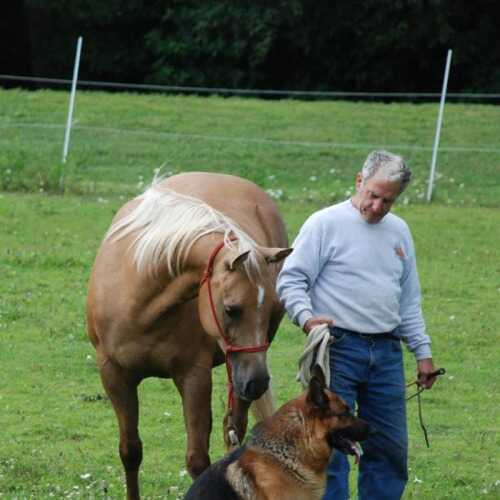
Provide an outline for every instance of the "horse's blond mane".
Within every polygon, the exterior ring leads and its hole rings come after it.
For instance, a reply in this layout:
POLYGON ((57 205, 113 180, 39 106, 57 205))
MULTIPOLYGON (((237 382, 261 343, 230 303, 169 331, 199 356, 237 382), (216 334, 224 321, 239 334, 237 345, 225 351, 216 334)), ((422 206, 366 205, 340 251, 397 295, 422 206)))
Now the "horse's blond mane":
POLYGON ((187 257, 192 246, 199 238, 210 233, 217 232, 224 234, 225 245, 230 248, 235 248, 240 252, 251 251, 245 264, 249 276, 256 276, 259 272, 258 262, 256 256, 256 243, 228 217, 199 199, 178 193, 159 185, 161 181, 155 180, 145 192, 135 199, 139 202, 132 211, 114 223, 105 236, 105 240, 118 240, 132 234, 136 235, 131 245, 134 249, 134 261, 139 272, 153 273, 157 270, 160 263, 166 264, 170 276, 176 276, 181 274, 187 257), (234 236, 236 240, 230 240, 234 236))

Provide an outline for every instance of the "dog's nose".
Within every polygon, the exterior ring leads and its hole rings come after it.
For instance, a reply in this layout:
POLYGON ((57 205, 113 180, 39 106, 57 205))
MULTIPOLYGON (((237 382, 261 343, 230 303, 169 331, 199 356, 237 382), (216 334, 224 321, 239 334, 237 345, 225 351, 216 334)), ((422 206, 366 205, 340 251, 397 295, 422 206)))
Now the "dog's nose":
POLYGON ((270 377, 267 375, 256 378, 254 378, 248 381, 244 389, 244 394, 245 398, 253 401, 261 397, 265 393, 269 386, 270 377))

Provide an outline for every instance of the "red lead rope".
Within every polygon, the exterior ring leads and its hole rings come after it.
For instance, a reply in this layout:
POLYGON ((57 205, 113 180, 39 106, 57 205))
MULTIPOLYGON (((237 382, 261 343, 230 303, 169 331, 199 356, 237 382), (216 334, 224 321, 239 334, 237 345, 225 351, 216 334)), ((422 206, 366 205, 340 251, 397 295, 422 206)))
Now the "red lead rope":
POLYGON ((228 337, 225 333, 218 319, 215 306, 213 299, 211 283, 210 278, 212 277, 215 258, 219 252, 225 245, 224 240, 215 247, 210 256, 207 266, 200 283, 200 288, 205 282, 207 283, 209 299, 212 315, 220 335, 224 342, 226 364, 228 379, 228 407, 230 411, 233 408, 234 396, 232 376, 232 369, 229 354, 233 352, 244 352, 251 353, 265 351, 270 347, 268 342, 258 346, 236 346, 231 343, 228 337))

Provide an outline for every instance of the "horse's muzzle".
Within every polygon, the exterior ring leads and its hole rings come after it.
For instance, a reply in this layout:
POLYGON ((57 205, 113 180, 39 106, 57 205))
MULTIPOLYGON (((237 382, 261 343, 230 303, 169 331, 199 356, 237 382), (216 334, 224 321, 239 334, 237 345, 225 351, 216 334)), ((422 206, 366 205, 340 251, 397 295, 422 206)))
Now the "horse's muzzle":
POLYGON ((233 357, 232 367, 233 381, 233 385, 235 393, 239 398, 245 401, 250 402, 258 399, 268 390, 270 382, 270 377, 264 361, 259 360, 255 354, 251 354, 247 355, 240 352, 237 356, 233 357))
POLYGON ((270 377, 267 375, 261 377, 250 379, 246 384, 244 388, 242 396, 244 400, 253 401, 260 398, 267 390, 269 386, 270 377))

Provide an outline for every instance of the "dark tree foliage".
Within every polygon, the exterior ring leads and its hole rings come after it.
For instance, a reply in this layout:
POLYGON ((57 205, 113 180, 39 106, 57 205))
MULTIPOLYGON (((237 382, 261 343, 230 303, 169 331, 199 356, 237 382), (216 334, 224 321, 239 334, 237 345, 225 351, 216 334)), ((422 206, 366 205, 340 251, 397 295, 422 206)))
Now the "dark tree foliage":
MULTIPOLYGON (((194 0, 178 0, 169 3, 156 26, 146 37, 147 47, 152 51, 155 61, 149 76, 152 81, 185 85, 256 88, 269 86, 268 61, 282 31, 293 28, 294 22, 299 23, 301 19, 301 6, 299 0, 277 0, 273 2, 254 0, 239 1, 225 0, 202 2, 194 0)), ((287 75, 283 75, 284 83, 287 79, 287 75)))
POLYGON ((57 77, 70 77, 77 36, 84 36, 84 50, 80 76, 84 79, 213 87, 312 90, 436 92, 440 91, 447 49, 453 49, 453 63, 449 89, 453 91, 500 92, 500 13, 495 0, 324 0, 125 0, 20 0, 4 5, 0 27, 10 42, 1 55, 2 72, 57 77))
POLYGON ((447 49, 454 48, 453 75, 449 87, 451 91, 467 90, 500 91, 500 28, 494 0, 467 1, 463 0, 360 0, 338 1, 327 0, 239 1, 222 0, 205 2, 191 1, 172 2, 153 31, 147 35, 147 43, 154 55, 155 62, 149 77, 156 82, 168 82, 176 84, 260 88, 325 90, 434 92, 440 91, 447 49))
POLYGON ((3 73, 9 72, 15 75, 26 75, 32 73, 32 60, 29 41, 25 34, 29 31, 28 20, 28 14, 26 8, 22 3, 18 4, 15 2, 6 2, 2 7, 0 17, 0 31, 2 38, 2 46, 0 52, 0 72, 3 73))
POLYGON ((84 40, 83 56, 80 74, 80 78, 111 81, 141 82, 152 63, 151 55, 145 48, 144 38, 147 31, 151 30, 158 19, 159 5, 164 3, 158 0, 23 0, 29 15, 29 39, 31 43, 31 50, 33 71, 36 76, 61 77, 71 77, 77 38, 81 35, 84 40))

